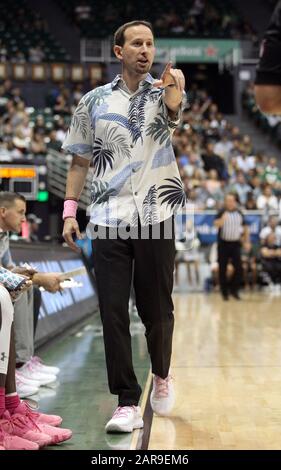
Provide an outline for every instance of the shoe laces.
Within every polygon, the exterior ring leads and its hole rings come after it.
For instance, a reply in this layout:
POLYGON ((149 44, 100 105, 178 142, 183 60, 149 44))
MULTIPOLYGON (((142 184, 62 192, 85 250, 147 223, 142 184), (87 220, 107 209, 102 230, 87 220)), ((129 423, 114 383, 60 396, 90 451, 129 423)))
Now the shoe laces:
POLYGON ((168 375, 168 377, 164 379, 158 376, 155 376, 155 395, 162 398, 167 397, 169 393, 169 384, 172 379, 172 375, 168 375))
POLYGON ((25 365, 24 367, 28 370, 32 372, 35 372, 36 370, 37 363, 35 363, 31 360, 29 360, 25 365))
POLYGON ((127 418, 130 413, 130 412, 133 407, 133 409, 136 407, 132 406, 118 406, 113 415, 113 418, 120 418, 124 417, 127 418))
POLYGON ((10 418, 3 418, 1 419, 0 428, 0 438, 2 438, 6 436, 7 434, 9 435, 13 433, 14 429, 14 425, 10 418))
POLYGON ((14 415, 11 415, 11 421, 13 425, 18 427, 22 429, 26 427, 30 428, 32 430, 41 432, 40 428, 37 425, 34 419, 31 415, 32 414, 27 412, 26 414, 15 413, 14 415))
POLYGON ((30 360, 32 362, 35 364, 43 364, 43 362, 41 358, 37 356, 32 356, 30 360))
POLYGON ((25 411, 27 416, 34 419, 39 417, 40 415, 40 413, 36 411, 35 410, 29 403, 25 402, 21 402, 21 406, 23 406, 25 407, 25 411))

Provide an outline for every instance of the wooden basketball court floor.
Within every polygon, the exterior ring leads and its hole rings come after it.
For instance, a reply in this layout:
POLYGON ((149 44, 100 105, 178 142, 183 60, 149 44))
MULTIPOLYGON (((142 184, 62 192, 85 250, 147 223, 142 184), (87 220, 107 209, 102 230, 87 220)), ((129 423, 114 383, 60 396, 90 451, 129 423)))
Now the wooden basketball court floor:
MULTIPOLYGON (((262 293, 244 293, 242 302, 232 299, 227 302, 222 301, 219 294, 187 293, 182 292, 174 295, 175 313, 175 327, 172 366, 176 395, 176 404, 171 416, 164 418, 151 415, 146 424, 147 448, 152 450, 161 449, 171 450, 176 449, 281 449, 281 296, 262 293)), ((60 383, 50 396, 41 396, 40 407, 46 412, 61 413, 64 417, 64 425, 73 428, 73 439, 57 449, 131 449, 143 446, 143 433, 137 430, 131 435, 105 435, 104 426, 116 405, 116 399, 107 392, 107 388, 102 339, 99 320, 97 315, 92 322, 72 337, 67 338, 41 354, 47 363, 58 364, 61 368, 60 383)), ((136 317, 133 317, 133 347, 136 372, 143 389, 142 408, 147 411, 148 407, 151 377, 143 330, 136 317)))

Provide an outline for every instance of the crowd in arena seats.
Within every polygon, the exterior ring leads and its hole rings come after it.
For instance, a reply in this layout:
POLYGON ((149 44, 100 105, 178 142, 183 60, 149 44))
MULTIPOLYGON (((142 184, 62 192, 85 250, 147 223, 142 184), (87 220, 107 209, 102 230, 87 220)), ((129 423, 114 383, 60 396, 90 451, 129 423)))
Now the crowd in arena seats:
POLYGON ((223 0, 176 0, 172 1, 164 0, 160 3, 156 0, 145 2, 141 0, 119 2, 115 0, 110 0, 106 4, 101 0, 56 0, 80 30, 83 37, 102 37, 111 36, 113 31, 120 26, 120 17, 123 22, 129 21, 133 18, 144 18, 152 22, 157 37, 193 37, 249 39, 256 41, 256 36, 251 26, 240 18, 238 13, 234 9, 230 2, 223 0), (92 24, 98 24, 100 28, 95 28, 92 24))
POLYGON ((265 132, 280 146, 281 144, 281 116, 267 115, 262 113, 259 109, 256 104, 254 92, 254 82, 249 82, 245 88, 242 95, 242 101, 243 107, 249 116, 253 121, 259 127, 265 132))
POLYGON ((0 62, 22 63, 55 62, 53 61, 66 62, 70 59, 65 50, 55 39, 49 32, 47 22, 39 14, 30 8, 24 0, 15 0, 11 2, 7 0, 1 0, 0 7, 0 62))
POLYGON ((174 146, 176 157, 182 178, 188 195, 197 209, 221 209, 225 193, 230 191, 236 193, 243 208, 250 210, 260 209, 266 211, 279 210, 281 191, 281 173, 275 157, 260 153, 259 149, 255 149, 249 136, 242 135, 239 128, 230 124, 221 113, 215 103, 205 90, 199 90, 194 84, 189 93, 189 103, 183 113, 182 125, 176 129, 174 136, 174 146))
MULTIPOLYGON (((120 25, 120 17, 122 22, 129 21, 133 18, 144 18, 152 22, 156 37, 205 38, 220 38, 249 39, 255 43, 257 42, 257 37, 250 24, 243 20, 228 1, 218 0, 174 0, 171 4, 170 0, 163 0, 160 5, 158 0, 147 2, 141 0, 120 2, 116 0, 110 0, 106 4, 101 0, 57 0, 64 11, 80 31, 82 37, 110 37, 120 25)), ((41 17, 39 13, 31 9, 25 0, 16 0, 12 3, 7 0, 2 0, 0 6, 0 62, 23 63, 56 62, 69 62, 71 59, 64 48, 57 42, 50 32, 46 20, 41 17)))
POLYGON ((7 80, 0 85, 0 159, 10 160, 27 156, 42 155, 46 155, 49 148, 59 151, 69 125, 72 113, 84 92, 82 85, 78 84, 71 89, 63 85, 54 86, 49 92, 46 98, 46 107, 43 109, 35 109, 30 105, 33 103, 26 103, 19 87, 13 85, 10 80, 7 80))

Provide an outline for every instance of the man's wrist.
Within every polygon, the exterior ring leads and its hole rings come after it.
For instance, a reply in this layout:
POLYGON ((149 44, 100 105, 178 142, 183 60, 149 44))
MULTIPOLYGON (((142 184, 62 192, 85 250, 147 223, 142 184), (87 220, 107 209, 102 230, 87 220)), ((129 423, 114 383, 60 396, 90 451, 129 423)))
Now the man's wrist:
POLYGON ((64 221, 67 218, 71 218, 69 217, 76 219, 76 215, 78 207, 78 203, 77 200, 70 199, 66 199, 64 202, 64 206, 63 215, 62 217, 64 221))
POLYGON ((41 273, 37 273, 37 272, 33 274, 31 278, 31 279, 34 285, 35 284, 40 285, 41 277, 41 273))

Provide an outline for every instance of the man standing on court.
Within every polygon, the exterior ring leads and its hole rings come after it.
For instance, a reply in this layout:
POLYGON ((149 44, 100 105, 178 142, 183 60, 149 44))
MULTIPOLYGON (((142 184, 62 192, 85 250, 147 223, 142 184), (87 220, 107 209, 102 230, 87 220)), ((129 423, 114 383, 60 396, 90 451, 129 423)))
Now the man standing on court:
POLYGON ((239 289, 242 278, 241 243, 241 237, 244 236, 246 242, 248 239, 248 228, 246 224, 242 213, 237 206, 236 194, 229 193, 225 197, 225 205, 223 209, 218 212, 214 223, 218 229, 218 252, 219 274, 221 292, 224 300, 228 300, 229 292, 238 300, 240 299, 239 294, 239 289), (231 261, 234 268, 234 274, 231 283, 231 288, 229 289, 227 274, 227 266, 229 261, 231 261))
POLYGON ((153 31, 151 24, 145 21, 135 21, 122 25, 116 32, 114 38, 114 52, 122 65, 122 74, 116 76, 112 82, 91 91, 82 98, 74 114, 63 148, 74 155, 68 175, 63 217, 65 221, 63 235, 69 246, 76 250, 72 235, 81 236, 76 219, 77 202, 81 194, 90 163, 93 158, 94 172, 92 187, 92 203, 90 207, 90 226, 100 235, 92 237, 94 262, 103 328, 108 379, 110 391, 118 396, 119 402, 111 420, 106 424, 106 431, 130 432, 134 429, 144 427, 139 405, 141 390, 133 370, 128 306, 132 275, 132 262, 135 261, 133 278, 138 312, 145 326, 147 343, 152 365, 153 379, 153 390, 150 398, 153 410, 160 415, 166 415, 171 411, 174 401, 172 380, 169 372, 172 348, 172 339, 174 323, 172 294, 175 251, 173 230, 169 237, 165 229, 168 224, 173 225, 173 215, 176 208, 185 206, 185 195, 172 148, 171 136, 178 123, 183 100, 185 81, 182 71, 167 65, 160 80, 154 80, 149 73, 153 63, 155 52, 153 31), (135 236, 124 236, 132 227, 136 228, 135 236), (141 236, 144 228, 148 229, 145 236, 141 236), (159 236, 152 236, 155 227, 159 236), (116 228, 121 230, 116 237, 116 228))

